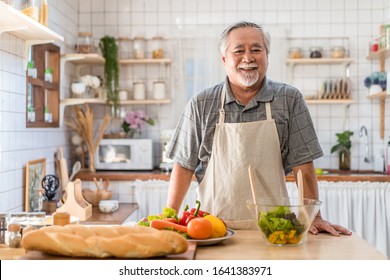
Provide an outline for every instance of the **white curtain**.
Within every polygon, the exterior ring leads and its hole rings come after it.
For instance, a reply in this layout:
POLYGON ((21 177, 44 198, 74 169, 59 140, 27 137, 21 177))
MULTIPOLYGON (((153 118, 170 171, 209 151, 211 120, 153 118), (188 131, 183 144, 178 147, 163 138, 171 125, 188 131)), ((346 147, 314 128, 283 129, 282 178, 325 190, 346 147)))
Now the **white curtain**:
MULTIPOLYGON (((372 182, 335 182, 319 181, 319 197, 322 202, 321 211, 322 217, 328 221, 348 228, 360 236, 389 258, 390 254, 390 183, 372 182)), ((290 197, 299 195, 295 183, 288 183, 287 185, 290 197)))

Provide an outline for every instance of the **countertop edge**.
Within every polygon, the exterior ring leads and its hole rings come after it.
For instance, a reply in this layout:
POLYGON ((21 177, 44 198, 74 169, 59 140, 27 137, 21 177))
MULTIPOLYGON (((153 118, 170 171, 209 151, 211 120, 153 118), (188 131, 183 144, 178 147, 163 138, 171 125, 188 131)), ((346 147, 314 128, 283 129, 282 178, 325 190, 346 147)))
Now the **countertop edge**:
MULTIPOLYGON (((170 173, 164 172, 159 171, 161 170, 153 170, 151 171, 96 171, 98 172, 81 171, 76 174, 75 178, 86 181, 93 181, 94 176, 98 179, 108 179, 111 181, 132 181, 139 180, 143 181, 152 180, 159 180, 170 181, 170 173)), ((343 172, 339 173, 333 172, 328 173, 330 174, 317 175, 317 181, 330 181, 337 182, 341 181, 356 182, 364 181, 375 182, 390 182, 390 175, 382 173, 376 173, 372 171, 372 173, 367 173, 370 171, 364 171, 360 172, 354 173, 343 172)), ((294 176, 290 174, 286 176, 286 182, 295 182, 294 176)), ((196 177, 193 177, 194 182, 196 177)))

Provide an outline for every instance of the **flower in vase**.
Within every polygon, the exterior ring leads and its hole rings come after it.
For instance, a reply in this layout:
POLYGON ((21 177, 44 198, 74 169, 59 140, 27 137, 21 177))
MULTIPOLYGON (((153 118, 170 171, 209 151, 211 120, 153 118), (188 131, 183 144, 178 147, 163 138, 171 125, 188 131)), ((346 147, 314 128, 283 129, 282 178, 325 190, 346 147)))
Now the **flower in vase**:
POLYGON ((124 117, 123 119, 122 126, 123 131, 130 137, 133 137, 141 134, 141 129, 145 127, 145 123, 146 124, 154 126, 154 120, 150 118, 142 111, 128 111, 124 117))

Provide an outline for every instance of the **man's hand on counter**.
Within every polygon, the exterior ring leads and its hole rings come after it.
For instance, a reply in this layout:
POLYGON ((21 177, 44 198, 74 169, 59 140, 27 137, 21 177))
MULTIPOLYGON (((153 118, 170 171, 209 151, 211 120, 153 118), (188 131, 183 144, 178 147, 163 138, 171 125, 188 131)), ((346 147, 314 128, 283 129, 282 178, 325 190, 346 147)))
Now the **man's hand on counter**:
POLYGON ((345 228, 341 226, 333 224, 324 220, 323 220, 321 216, 317 216, 314 220, 309 230, 309 232, 315 235, 316 235, 320 232, 327 232, 334 236, 340 236, 340 234, 346 235, 350 235, 353 233, 352 232, 345 228))

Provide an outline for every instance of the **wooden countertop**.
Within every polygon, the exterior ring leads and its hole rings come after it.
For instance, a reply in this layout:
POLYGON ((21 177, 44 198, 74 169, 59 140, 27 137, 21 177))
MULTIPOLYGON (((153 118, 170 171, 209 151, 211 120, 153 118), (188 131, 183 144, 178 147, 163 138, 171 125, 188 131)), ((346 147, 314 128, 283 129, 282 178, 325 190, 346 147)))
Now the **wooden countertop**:
POLYGON ((119 206, 118 210, 115 211, 111 213, 102 213, 98 207, 93 207, 92 210, 92 215, 88 220, 80 222, 80 224, 85 224, 89 225, 94 224, 115 225, 119 225, 123 223, 132 213, 138 209, 138 204, 136 203, 120 203, 119 206))
POLYGON ((220 244, 211 246, 197 246, 196 260, 220 260, 224 259, 229 260, 300 260, 306 259, 311 260, 317 260, 321 259, 326 260, 336 259, 353 260, 387 260, 386 256, 381 253, 368 243, 357 235, 335 237, 324 233, 317 235, 308 234, 306 242, 298 246, 286 247, 281 247, 268 245, 261 239, 257 230, 241 230, 236 232, 236 235, 220 244))
MULTIPOLYGON (((344 236, 336 237, 325 234, 314 235, 309 234, 306 242, 302 245, 290 247, 280 247, 267 245, 260 239, 258 230, 239 230, 234 237, 216 245, 202 246, 197 246, 195 260, 258 260, 321 260, 331 260, 335 259, 342 260, 386 260, 386 257, 365 241, 355 234, 351 236, 344 236)), ((2 248, 0 251, 0 260, 14 260, 19 259, 25 255, 25 249, 20 249, 2 248)))
MULTIPOLYGON (((98 171, 94 173, 86 171, 81 171, 76 174, 76 178, 86 181, 92 181, 93 177, 105 179, 108 179, 112 181, 123 181, 146 180, 153 180, 153 179, 169 181, 170 177, 170 173, 159 171, 161 170, 155 170, 151 171, 98 171)), ((317 175, 317 179, 320 181, 343 181, 356 182, 360 181, 381 182, 390 182, 390 175, 369 170, 353 171, 330 170, 326 170, 327 174, 317 175)), ((286 176, 286 182, 294 182, 294 176, 290 174, 286 176)))

